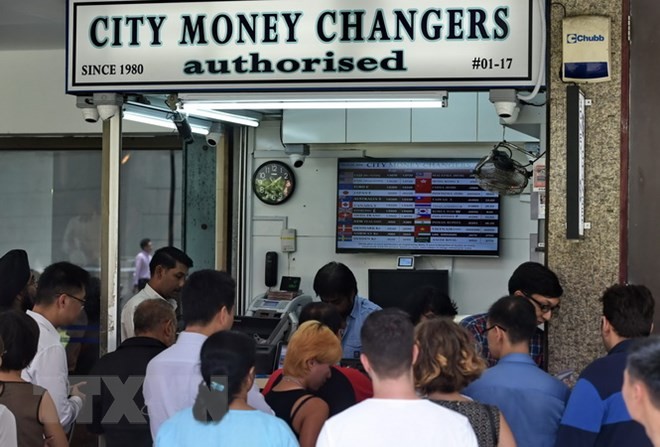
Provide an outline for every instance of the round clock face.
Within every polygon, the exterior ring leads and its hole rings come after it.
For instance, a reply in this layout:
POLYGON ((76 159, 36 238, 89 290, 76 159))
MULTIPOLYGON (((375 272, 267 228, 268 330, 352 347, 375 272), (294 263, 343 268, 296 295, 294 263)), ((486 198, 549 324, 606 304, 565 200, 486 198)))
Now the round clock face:
POLYGON ((253 190, 255 194, 262 202, 273 205, 281 204, 287 200, 292 194, 295 188, 295 178, 292 169, 285 163, 278 161, 268 161, 259 166, 253 175, 252 184, 253 190))

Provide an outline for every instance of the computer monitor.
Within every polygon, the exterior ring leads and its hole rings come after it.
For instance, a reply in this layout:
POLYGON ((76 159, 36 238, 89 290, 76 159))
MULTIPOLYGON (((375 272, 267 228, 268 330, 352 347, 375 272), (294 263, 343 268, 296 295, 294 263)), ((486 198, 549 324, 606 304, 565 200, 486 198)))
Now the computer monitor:
POLYGON ((368 269, 368 298, 373 302, 384 308, 395 307, 406 309, 405 301, 410 295, 412 291, 421 286, 433 286, 437 288, 442 292, 448 294, 448 270, 406 270, 384 269, 368 269))
POLYGON ((256 348, 256 357, 255 372, 257 376, 267 376, 272 374, 276 357, 276 353, 278 348, 277 345, 267 344, 258 344, 256 348))

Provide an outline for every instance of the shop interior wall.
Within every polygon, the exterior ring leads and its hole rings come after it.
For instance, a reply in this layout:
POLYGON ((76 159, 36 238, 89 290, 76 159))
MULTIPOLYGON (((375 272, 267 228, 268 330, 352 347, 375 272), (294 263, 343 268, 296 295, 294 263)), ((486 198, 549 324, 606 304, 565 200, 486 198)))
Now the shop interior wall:
MULTIPOLYGON (((334 260, 345 263, 352 269, 357 278, 359 293, 363 296, 369 296, 367 280, 368 269, 396 269, 396 254, 335 254, 336 158, 343 156, 355 156, 355 150, 365 150, 370 157, 482 157, 492 149, 491 143, 438 144, 380 144, 314 145, 304 165, 295 171, 297 182, 296 190, 290 200, 279 206, 265 205, 251 195, 252 208, 250 264, 251 282, 248 295, 253 298, 266 290, 264 282, 264 267, 265 253, 269 251, 279 252, 279 276, 298 276, 302 277, 301 290, 313 295, 312 284, 316 271, 327 262, 334 260), (297 229, 297 252, 289 254, 282 253, 280 241, 281 222, 270 220, 275 216, 287 216, 289 228, 297 229)), ((530 194, 503 198, 501 206, 501 257, 495 258, 424 256, 416 259, 417 269, 446 269, 450 271, 450 294, 458 305, 460 315, 486 311, 491 303, 507 292, 508 278, 517 265, 530 259, 530 234, 537 232, 537 221, 530 218, 530 194)), ((259 164, 271 159, 288 162, 279 139, 280 121, 264 123, 258 128, 254 153, 260 158, 253 158, 253 171, 259 164)))

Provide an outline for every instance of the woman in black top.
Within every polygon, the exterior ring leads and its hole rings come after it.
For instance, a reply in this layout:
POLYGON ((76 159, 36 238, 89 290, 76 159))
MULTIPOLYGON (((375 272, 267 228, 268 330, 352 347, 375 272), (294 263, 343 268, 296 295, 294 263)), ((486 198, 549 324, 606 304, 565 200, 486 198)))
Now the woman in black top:
POLYGON ((282 380, 265 395, 266 401, 278 417, 286 421, 297 435, 301 447, 311 447, 315 446, 318 435, 329 414, 329 408, 326 402, 311 393, 316 390, 325 382, 330 375, 330 367, 341 359, 341 343, 331 329, 317 321, 312 320, 303 323, 293 335, 288 345, 287 353, 284 362, 282 380))
POLYGON ((418 390, 429 399, 436 403, 466 416, 472 425, 480 447, 516 447, 515 439, 504 417, 497 407, 476 402, 459 392, 481 375, 485 368, 485 362, 476 351, 475 345, 467 331, 448 318, 437 318, 421 322, 416 328, 416 342, 419 347, 419 353, 414 368, 415 380, 418 390))

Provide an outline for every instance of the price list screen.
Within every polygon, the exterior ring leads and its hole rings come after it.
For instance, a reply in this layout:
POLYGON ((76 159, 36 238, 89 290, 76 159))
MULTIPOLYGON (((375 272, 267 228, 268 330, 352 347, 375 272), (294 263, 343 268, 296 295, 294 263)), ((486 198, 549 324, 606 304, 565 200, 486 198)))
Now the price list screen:
POLYGON ((500 199, 498 195, 481 189, 471 173, 479 160, 475 159, 342 159, 338 160, 336 252, 396 252, 401 253, 488 256, 499 256, 500 199))

